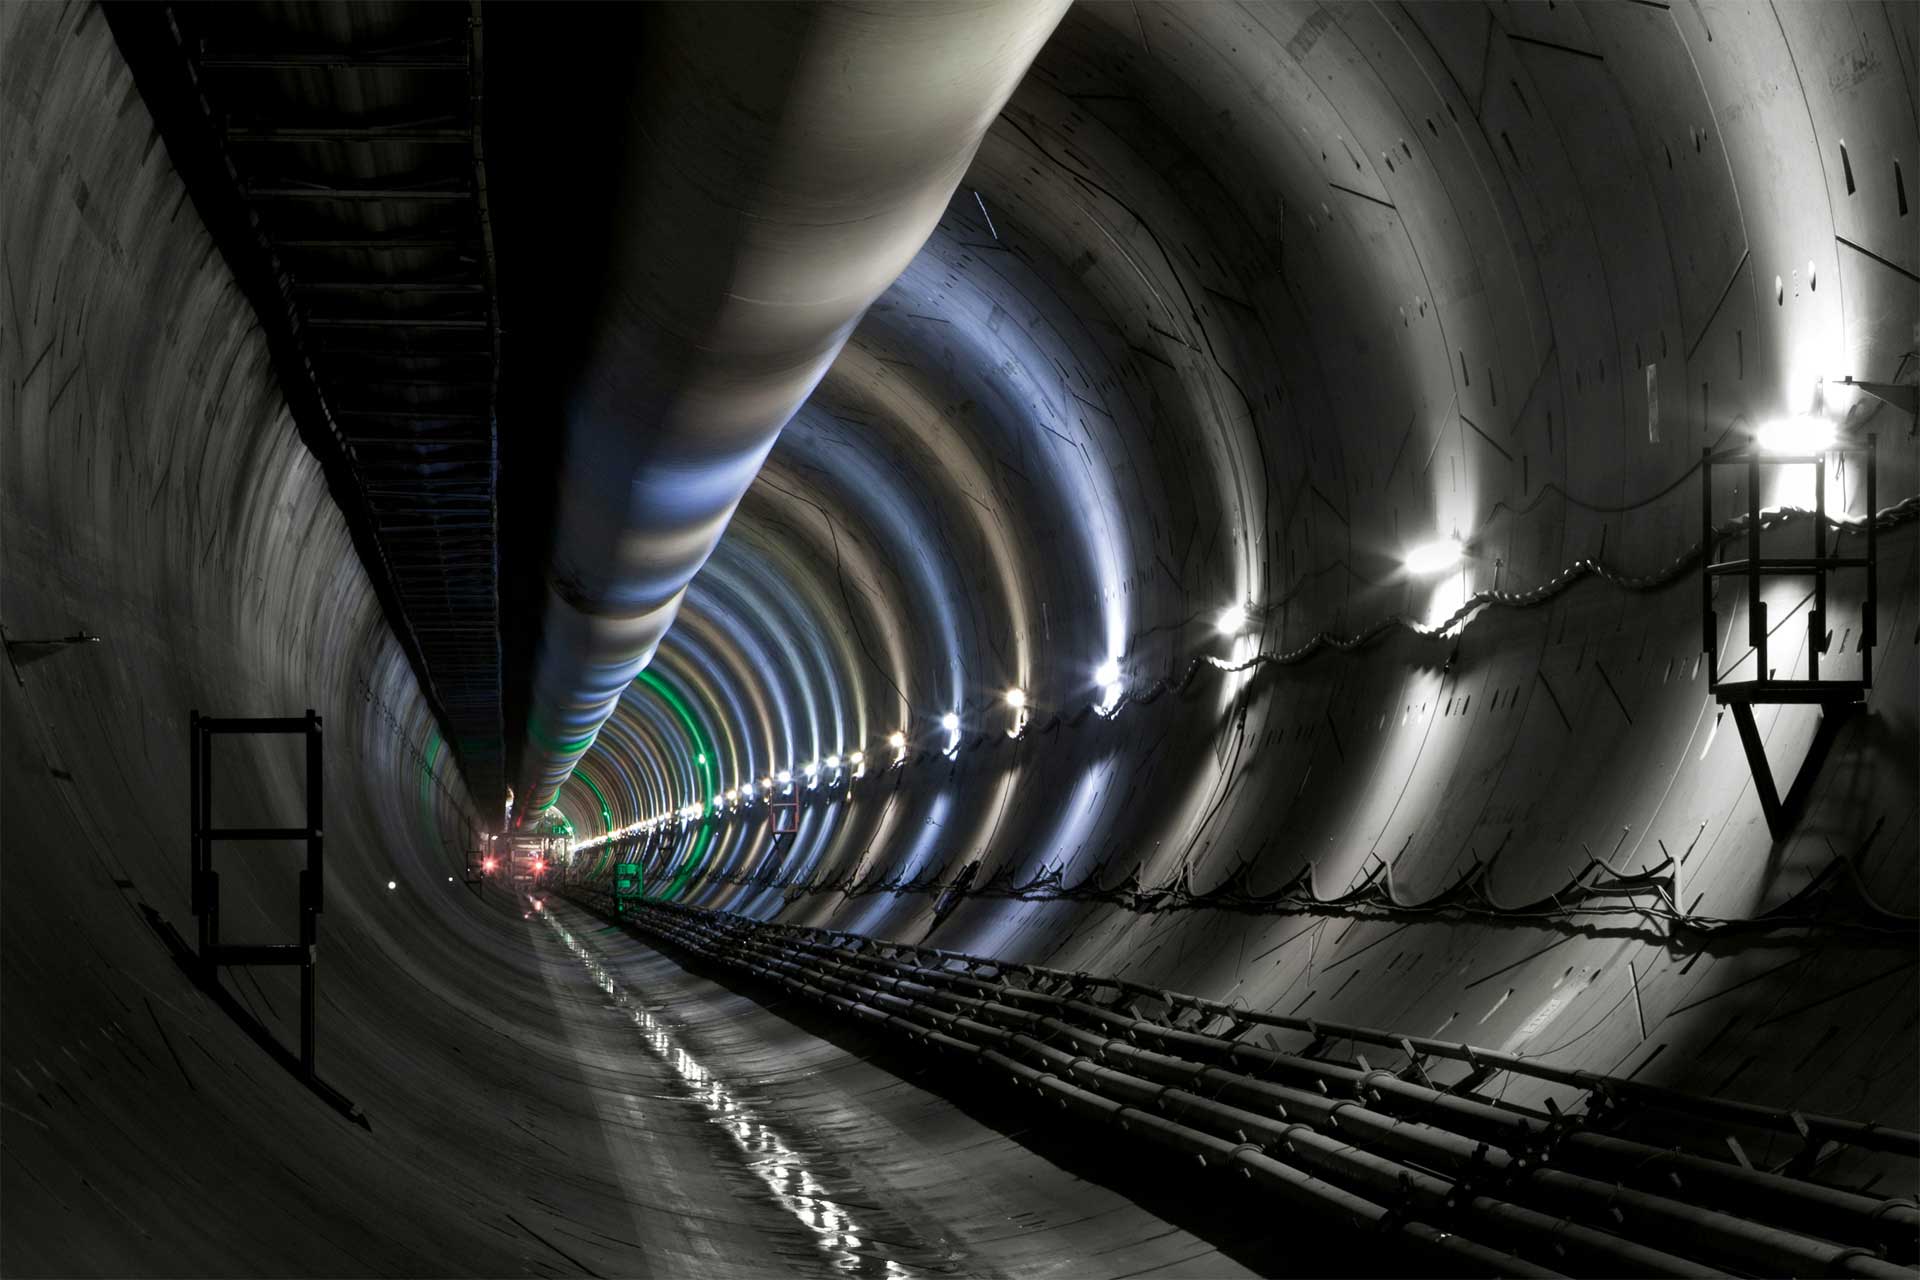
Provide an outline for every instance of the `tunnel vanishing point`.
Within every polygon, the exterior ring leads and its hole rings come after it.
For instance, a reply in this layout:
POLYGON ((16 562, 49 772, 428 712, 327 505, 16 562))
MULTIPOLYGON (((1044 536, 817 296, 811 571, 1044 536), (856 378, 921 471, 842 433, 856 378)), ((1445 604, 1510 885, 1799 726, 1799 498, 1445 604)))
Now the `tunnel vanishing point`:
POLYGON ((0 753, 0 1275, 23 1276, 1915 1276, 1920 1273, 1920 616, 1918 5, 1892 0, 1501 2, 955 0, 775 4, 0 2, 0 753))

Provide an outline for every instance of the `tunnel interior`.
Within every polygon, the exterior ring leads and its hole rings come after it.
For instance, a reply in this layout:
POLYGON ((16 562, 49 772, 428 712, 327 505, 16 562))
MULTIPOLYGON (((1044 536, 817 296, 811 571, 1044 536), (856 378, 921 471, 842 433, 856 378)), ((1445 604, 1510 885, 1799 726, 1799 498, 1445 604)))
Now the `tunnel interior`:
MULTIPOLYGON (((1835 1274, 1912 1274, 1920 810, 1919 273, 1914 6, 1698 3, 770 6, 291 5, 0 6, 7 407, 0 433, 0 623, 5 623, 0 1268, 10 1274, 1418 1274, 1435 1267, 1591 1274, 1711 1247, 1723 1272, 1788 1274, 1799 1239, 1736 1244, 1632 1206, 1571 1246, 1484 1205, 1334 1184, 1389 1208, 1369 1229, 1323 1221, 1293 1192, 1096 1116, 868 1016, 783 964, 904 964, 1076 1000, 1177 1033, 1358 1070, 1518 1117, 1891 1206, 1861 1238, 1808 1228, 1835 1274), (240 244, 345 234, 310 223, 218 203, 267 173, 224 115, 249 83, 272 123, 332 100, 420 133, 416 82, 452 75, 449 111, 485 111, 485 254, 342 262, 485 301, 433 316, 494 336, 485 373, 459 372, 406 299, 351 344, 400 344, 405 369, 351 378, 284 248, 269 271, 240 244), (191 962, 189 718, 303 716, 324 725, 325 889, 316 965, 320 1097, 267 1046, 299 1042, 299 976, 287 966, 228 966, 214 997, 191 962), (376 502, 380 461, 344 446, 343 403, 404 385, 414 419, 484 418, 486 531, 409 577, 376 502), (1802 465, 1708 466, 1780 422, 1821 422, 1850 445, 1802 465), (1703 559, 1803 555, 1813 537, 1875 571, 1702 582, 1703 559), (1749 736, 1715 683, 1858 682, 1848 704, 1759 700, 1749 736), (1576 1073, 1744 1105, 1781 1123, 1626 1106, 1576 1073), (558 832, 537 880, 474 870, 529 832, 558 832), (201 112, 227 120, 223 151, 188 152, 201 112), (1413 1042, 1468 1046, 1515 1068, 1439 1059, 1413 1042), (275 38, 319 56, 246 63, 275 38)), ((309 786, 297 739, 235 736, 212 749, 212 823, 298 827, 309 786)), ((281 840, 218 846, 223 936, 279 944, 300 930, 299 854, 281 840)), ((363 197, 425 167, 442 144, 311 135, 272 162, 359 170, 354 234, 416 234, 363 197)), ((1447 1184, 1588 1221, 1505 1176, 1447 1184)), ((406 464, 421 485, 465 466, 428 444, 406 464)))

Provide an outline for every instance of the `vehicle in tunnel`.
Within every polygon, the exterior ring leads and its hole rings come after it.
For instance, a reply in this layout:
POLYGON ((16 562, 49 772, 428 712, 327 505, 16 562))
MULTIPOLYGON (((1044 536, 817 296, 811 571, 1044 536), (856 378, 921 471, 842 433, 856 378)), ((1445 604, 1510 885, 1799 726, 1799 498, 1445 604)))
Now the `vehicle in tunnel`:
POLYGON ((1915 1274, 1920 1193, 1920 802, 1920 248, 1912 202, 1920 6, 1832 3, 1013 3, 574 6, 246 2, 1 6, 0 609, 12 679, 0 682, 0 1272, 10 1275, 1915 1274), (306 930, 299 855, 259 838, 220 846, 219 941, 258 950, 302 936, 300 966, 195 961, 204 835, 325 830, 324 921, 306 930), (195 744, 194 714, 325 724, 323 823, 295 743, 195 744))

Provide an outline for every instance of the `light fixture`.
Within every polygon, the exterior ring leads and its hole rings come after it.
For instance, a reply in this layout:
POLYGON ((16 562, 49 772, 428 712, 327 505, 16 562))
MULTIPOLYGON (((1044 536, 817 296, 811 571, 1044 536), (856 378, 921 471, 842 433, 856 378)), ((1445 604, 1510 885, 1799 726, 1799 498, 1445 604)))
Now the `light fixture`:
POLYGON ((773 780, 770 775, 762 778, 760 784, 763 791, 771 791, 773 784, 773 780))
POLYGON ((697 763, 703 765, 707 763, 707 758, 703 751, 697 754, 697 763))
POLYGON ((1440 573, 1452 568, 1459 563, 1465 550, 1457 537, 1448 537, 1411 548, 1403 554, 1403 565, 1409 573, 1422 576, 1440 573))
POLYGON ((1215 627, 1219 634, 1226 637, 1238 636, 1248 625, 1248 613, 1246 607, 1240 604, 1234 604, 1226 607, 1220 612, 1215 621, 1215 627))
POLYGON ((839 755, 835 754, 827 757, 825 761, 826 767, 831 770, 836 770, 840 767, 841 759, 839 755))
POLYGON ((784 769, 779 771, 777 777, 780 784, 784 786, 792 783, 792 772, 784 769))
POLYGON ((1094 675, 1100 695, 1094 709, 1099 715, 1106 716, 1113 714, 1123 695, 1121 662, 1118 657, 1110 657, 1097 668, 1094 675))
POLYGON ((848 759, 849 763, 856 766, 862 764, 865 758, 863 752, 859 751, 855 751, 849 755, 848 759))
POLYGON ((906 736, 904 732, 896 730, 889 735, 888 743, 891 748, 897 751, 903 751, 906 746, 906 736))
POLYGON ((739 792, 735 789, 730 789, 726 794, 727 803, 737 803, 739 796, 739 792))
POLYGON ((942 716, 941 721, 942 728, 949 733, 954 733, 958 731, 960 724, 960 718, 957 712, 950 711, 942 716))
POLYGON ((1762 451, 1771 454, 1789 456, 1803 456, 1819 454, 1832 447, 1836 438, 1836 428, 1830 420, 1811 415, 1774 420, 1763 425, 1755 433, 1755 442, 1762 451))
POLYGON ((393 880, 389 880, 387 883, 387 887, 390 892, 397 888, 397 882, 393 880))
POLYGON ((1028 719, 1027 705, 1028 701, 1026 692, 1021 688, 1016 686, 1008 689, 1003 696, 1006 703, 1014 712, 1013 721, 1007 732, 1010 737, 1019 737, 1025 729, 1028 719))

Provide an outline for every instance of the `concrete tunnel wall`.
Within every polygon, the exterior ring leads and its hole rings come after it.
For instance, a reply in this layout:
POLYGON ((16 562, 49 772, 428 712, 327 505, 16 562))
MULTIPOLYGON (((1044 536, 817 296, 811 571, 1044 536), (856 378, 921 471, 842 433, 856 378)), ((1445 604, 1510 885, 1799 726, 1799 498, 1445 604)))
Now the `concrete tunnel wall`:
MULTIPOLYGON (((503 1205, 499 1168, 540 1163, 541 1139, 515 1130, 464 1146, 448 1142, 477 1106, 512 1115, 528 1064, 563 1040, 546 1014, 501 994, 523 991, 507 913, 471 909, 454 840, 471 821, 462 787, 275 383, 259 329, 172 170, 102 17, 94 8, 18 5, 0 12, 5 92, 6 425, 3 436, 5 619, 9 637, 64 636, 84 627, 102 640, 25 665, 5 686, 4 989, 8 1163, 3 1266, 10 1274, 249 1273, 286 1269, 294 1255, 315 1273, 363 1273, 376 1256, 405 1271, 486 1270, 495 1256, 474 1204, 503 1205), (149 907, 187 936, 187 714, 296 715, 311 706, 325 719, 327 903, 320 927, 320 1070, 349 1097, 385 1099, 378 1145, 315 1102, 185 980, 147 919, 149 907), (489 1039, 528 1050, 485 1055, 489 1039)), ((228 939, 292 941, 297 849, 227 845, 218 852, 228 939)), ((286 746, 224 750, 216 757, 215 814, 224 823, 300 822, 304 774, 286 746)), ((297 1043, 290 971, 235 971, 230 985, 285 1044, 297 1043)))
MULTIPOLYGON (((275 384, 259 329, 186 195, 96 8, 17 5, 0 10, 6 309, 4 430, 0 430, 0 597, 10 638, 97 634, 101 642, 34 658, 0 683, 0 850, 0 1272, 10 1275, 521 1275, 778 1271, 824 1246, 745 1172, 706 1113, 635 1089, 647 1047, 608 1027, 578 967, 503 890, 476 897, 457 878, 476 817, 275 384), (320 925, 318 1073, 371 1118, 367 1131, 323 1106, 193 986, 162 943, 160 921, 192 936, 187 891, 187 715, 287 715, 312 707, 325 718, 327 903, 320 925)), ((946 1265, 909 1209, 933 1203, 959 1238, 1026 1228, 975 1259, 1150 1258, 1196 1244, 1110 1190, 1089 1188, 973 1118, 752 1004, 659 966, 647 985, 681 1023, 673 1043, 751 1072, 788 1108, 860 1125, 867 1145, 841 1142, 839 1155, 913 1190, 839 1218, 885 1229, 892 1258, 946 1265)), ((228 940, 291 940, 298 851, 228 844, 218 854, 228 940)), ((215 815, 221 823, 298 822, 304 797, 301 759, 283 747, 224 751, 216 758, 215 815)), ((298 1043, 288 970, 228 970, 225 985, 283 1046, 298 1043)), ((830 1175, 756 1119, 750 1139, 820 1180, 830 1175)))
MULTIPOLYGON (((633 1094, 648 1047, 607 1026, 577 963, 504 891, 474 897, 457 878, 476 816, 274 381, 259 328, 177 177, 102 16, 93 5, 0 8, 1 288, 7 299, 0 349, 0 619, 14 640, 94 633, 97 645, 16 651, 0 696, 0 1271, 10 1275, 539 1275, 654 1271, 770 1274, 822 1249, 821 1237, 751 1179, 706 1113, 633 1094), (371 1118, 365 1130, 320 1103, 196 988, 170 955, 161 928, 193 934, 187 894, 187 715, 296 715, 310 706, 325 718, 327 903, 320 925, 318 1073, 371 1118)), ((1022 1143, 774 1014, 640 953, 622 957, 681 1023, 674 1046, 751 1073, 790 1112, 861 1130, 836 1153, 889 1184, 889 1212, 857 1207, 911 1263, 952 1264, 952 1253, 912 1249, 926 1211, 997 1270, 1101 1252, 1121 1270, 1206 1246, 1109 1190, 1062 1173, 1022 1143)), ((277 942, 293 937, 297 851, 244 844, 219 852, 227 939, 277 942)), ((220 753, 214 814, 223 823, 298 821, 303 795, 302 761, 283 744, 220 753)), ((289 971, 231 969, 224 985, 282 1046, 297 1043, 289 971)), ((750 1138, 780 1155, 776 1128, 755 1122, 750 1138)), ((803 1175, 829 1178, 804 1152, 789 1152, 803 1175)))
MULTIPOLYGON (((1589 555, 1632 575, 1660 569, 1696 540, 1698 448, 1790 407, 1815 373, 1910 380, 1915 333, 1912 185, 1914 14, 1881 6, 1691 8, 1076 7, 993 132, 939 229, 786 433, 667 641, 560 802, 583 838, 805 761, 864 748, 870 777, 805 807, 799 838, 776 848, 755 806, 653 856, 650 882, 698 904, 1129 976, 1267 1007, 1549 1053, 1554 1062, 1912 1126, 1912 946, 1821 939, 1683 952, 1641 930, 1202 911, 1147 915, 1104 904, 969 897, 937 923, 935 892, 833 892, 842 878, 1001 872, 1215 885, 1243 863, 1263 891, 1305 868, 1330 897, 1387 860, 1399 899, 1421 901, 1497 849, 1490 891, 1512 904, 1561 888, 1593 853, 1629 870, 1689 847, 1681 899, 1704 916, 1748 917, 1791 896, 1836 850, 1852 855, 1874 900, 1910 914, 1915 894, 1915 555, 1911 525, 1883 538, 1881 653, 1870 710, 1843 734, 1796 836, 1770 841, 1735 736, 1704 695, 1694 580, 1644 594, 1589 581, 1533 610, 1489 610, 1443 641, 1398 631, 1357 652, 1196 681, 1187 692, 1047 731, 1102 696, 1092 672, 1110 657, 1137 691, 1203 653, 1235 660, 1450 607, 1395 571, 1404 544, 1457 528, 1473 551, 1457 591, 1531 588, 1589 555), (1033 696, 1032 731, 1015 744, 998 691, 1017 683, 1033 696), (1232 646, 1210 634, 1215 612, 1250 602, 1258 625, 1232 646), (937 716, 961 708, 968 747, 949 764, 937 716), (893 728, 910 731, 914 763, 884 772, 893 728)), ((605 1160, 596 1115, 539 1109, 537 1089, 572 1053, 511 904, 455 885, 470 806, 274 385, 259 333, 178 183, 98 13, 14 5, 5 22, 4 618, 10 637, 96 632, 103 641, 27 664, 4 688, 7 1271, 118 1270, 142 1256, 221 1273, 282 1269, 291 1237, 314 1272, 489 1270, 519 1181, 605 1160), (232 715, 319 709, 328 724, 328 909, 322 920, 322 1072, 348 1096, 380 1102, 377 1143, 343 1129, 192 992, 154 938, 143 904, 186 931, 184 722, 191 706, 232 715)), ((289 932, 292 881, 232 851, 228 931, 289 932)), ((1916 492, 1913 421, 1862 397, 1851 417, 1881 432, 1881 506, 1916 492)), ((265 814, 298 803, 297 762, 233 756, 219 786, 265 814)), ((233 984, 286 1036, 284 974, 233 984)), ((1783 774, 1812 734, 1805 714, 1765 726, 1783 774)))
MULTIPOLYGON (((1806 407, 1821 377, 1829 413, 1879 437, 1880 507, 1908 498, 1917 480, 1912 417, 1831 385, 1841 377, 1911 379, 1916 335, 1912 12, 1873 6, 1142 7, 1077 5, 1042 53, 921 256, 874 309, 779 445, 652 667, 562 795, 589 876, 636 857, 660 896, 749 914, 1132 978, 1275 1011, 1461 1038, 1580 1066, 1825 1112, 1912 1119, 1914 957, 1899 930, 1682 946, 1645 915, 1471 921, 1354 909, 1154 912, 1061 897, 1065 885, 1280 889, 1333 899, 1380 879, 1400 905, 1431 901, 1472 872, 1498 905, 1547 904, 1599 861, 1628 874, 1675 861, 1670 891, 1687 914, 1741 920, 1781 907, 1844 854, 1872 903, 1910 918, 1915 896, 1915 547, 1910 525, 1882 538, 1880 649, 1867 713, 1844 731, 1792 836, 1772 840, 1734 726, 1706 692, 1695 572, 1648 590, 1588 578, 1527 608, 1486 608, 1436 639, 1399 626, 1357 651, 1221 674, 1102 719, 1096 667, 1119 659, 1122 691, 1147 692, 1199 655, 1237 664, 1398 618, 1437 624, 1476 591, 1534 592, 1589 559, 1630 580, 1659 576, 1700 541, 1699 451, 1806 407), (1468 543, 1465 570, 1433 581, 1399 571, 1401 549, 1449 533, 1468 543), (759 782, 785 768, 799 777, 800 832, 777 839, 759 782), (592 839, 716 795, 723 812, 673 830, 592 839), (1213 616, 1243 600, 1257 621, 1245 638, 1216 639, 1213 616), (868 776, 825 768, 810 790, 804 766, 860 750, 868 776), (1028 734, 1009 742, 1011 685, 1032 699, 1028 734), (912 762, 893 772, 887 734, 907 730, 912 762), (957 758, 937 722, 951 708, 965 721, 957 758)), ((1805 674, 1804 583, 1770 588, 1777 669, 1805 674)), ((1783 788, 1811 741, 1817 712, 1775 707, 1761 722, 1783 788)), ((1717 600, 1729 676, 1745 647, 1744 600, 1724 587, 1717 600)), ((1848 672, 1858 604, 1836 609, 1827 674, 1848 672)), ((1767 506, 1810 503, 1809 476, 1766 484, 1767 506)), ((1862 485, 1832 470, 1829 503, 1863 515, 1862 485)), ((1723 476, 1716 515, 1744 510, 1744 490, 1723 476)), ((1805 522, 1770 534, 1770 547, 1805 544, 1805 522)))

